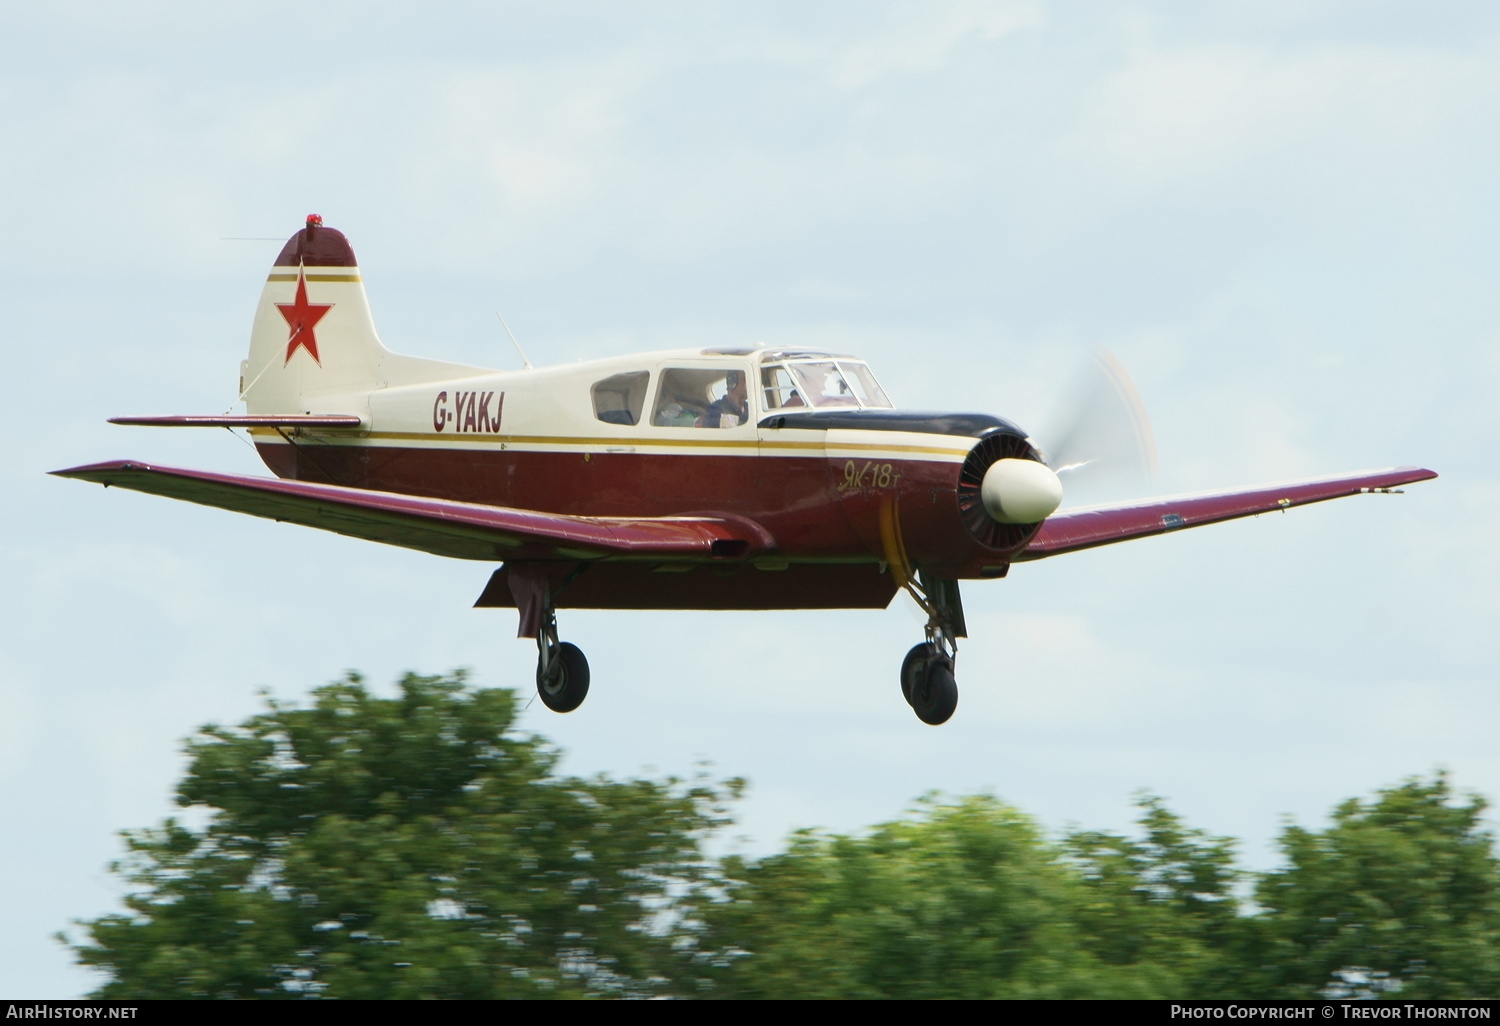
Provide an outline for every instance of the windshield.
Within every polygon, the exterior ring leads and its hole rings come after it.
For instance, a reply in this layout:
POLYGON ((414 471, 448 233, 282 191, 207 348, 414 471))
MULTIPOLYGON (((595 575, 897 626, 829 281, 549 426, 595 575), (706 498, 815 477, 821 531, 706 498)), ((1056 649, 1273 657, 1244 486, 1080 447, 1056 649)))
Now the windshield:
POLYGON ((810 406, 816 408, 858 407, 889 408, 893 406, 866 365, 858 361, 842 359, 798 360, 762 368, 762 382, 766 410, 810 406))

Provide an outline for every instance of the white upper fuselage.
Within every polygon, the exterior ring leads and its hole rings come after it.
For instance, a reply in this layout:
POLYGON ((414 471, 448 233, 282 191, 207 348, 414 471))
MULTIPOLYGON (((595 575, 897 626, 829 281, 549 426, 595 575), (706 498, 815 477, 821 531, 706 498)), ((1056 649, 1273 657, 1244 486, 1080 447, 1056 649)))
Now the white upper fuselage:
MULTIPOLYGON (((862 405, 858 396, 837 397, 838 406, 773 406, 781 396, 766 381, 776 368, 835 365, 865 369, 856 359, 811 349, 699 348, 655 351, 559 366, 507 371, 440 365, 473 373, 340 394, 303 395, 304 412, 353 414, 362 418, 362 430, 316 432, 329 442, 342 438, 352 444, 563 451, 646 452, 661 454, 753 455, 769 446, 781 455, 825 458, 842 454, 870 459, 931 459, 961 463, 973 443, 966 438, 922 432, 782 429, 767 434, 756 426, 768 416, 830 408, 857 409, 862 405), (738 423, 705 424, 693 409, 682 410, 674 423, 667 423, 662 411, 673 403, 668 390, 676 372, 699 372, 706 382, 704 400, 716 396, 713 384, 732 371, 744 375, 747 416, 738 423), (600 395, 600 384, 637 377, 633 424, 611 419, 609 403, 618 392, 600 395)), ((278 441, 275 431, 257 431, 257 441, 278 441)))

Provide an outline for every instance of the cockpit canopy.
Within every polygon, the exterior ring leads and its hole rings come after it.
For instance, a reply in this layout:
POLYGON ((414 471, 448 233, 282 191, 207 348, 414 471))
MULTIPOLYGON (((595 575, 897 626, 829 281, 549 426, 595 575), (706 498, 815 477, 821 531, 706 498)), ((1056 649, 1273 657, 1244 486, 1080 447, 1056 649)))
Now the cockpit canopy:
POLYGON ((623 370, 592 383, 591 396, 594 416, 598 421, 625 427, 735 428, 752 424, 758 416, 798 409, 892 409, 892 404, 865 363, 858 359, 810 349, 767 350, 762 348, 722 347, 690 353, 661 354, 659 368, 654 372, 643 369, 623 370))
POLYGON ((822 408, 892 408, 892 404, 867 366, 862 361, 841 357, 793 357, 789 354, 784 360, 762 364, 761 377, 764 410, 770 411, 801 407, 822 408))

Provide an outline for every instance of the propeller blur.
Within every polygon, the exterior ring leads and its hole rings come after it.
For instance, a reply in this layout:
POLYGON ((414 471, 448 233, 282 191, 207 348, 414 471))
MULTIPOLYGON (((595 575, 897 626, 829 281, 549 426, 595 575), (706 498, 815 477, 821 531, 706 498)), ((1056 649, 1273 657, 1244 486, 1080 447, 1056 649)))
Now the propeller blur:
POLYGON ((1153 484, 1158 469, 1153 431, 1136 388, 1120 362, 1108 351, 1097 349, 1042 433, 1040 449, 1048 465, 1064 477, 1072 506, 1082 498, 1138 492, 1153 484))

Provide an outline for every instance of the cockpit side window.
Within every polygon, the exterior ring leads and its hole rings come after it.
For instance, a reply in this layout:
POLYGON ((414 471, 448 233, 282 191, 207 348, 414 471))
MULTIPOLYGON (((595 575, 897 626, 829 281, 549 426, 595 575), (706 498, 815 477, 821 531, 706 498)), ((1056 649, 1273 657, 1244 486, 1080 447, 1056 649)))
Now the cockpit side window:
POLYGON ((596 418, 602 422, 619 425, 632 426, 638 424, 644 406, 649 376, 648 371, 632 371, 611 376, 596 383, 592 388, 592 399, 596 418))
POLYGON ((750 423, 747 372, 741 369, 719 368, 667 368, 662 371, 652 418, 652 425, 670 427, 731 428, 750 423))
POLYGON ((787 367, 782 365, 773 365, 762 368, 762 386, 765 409, 771 410, 789 407, 800 407, 806 405, 787 367))

